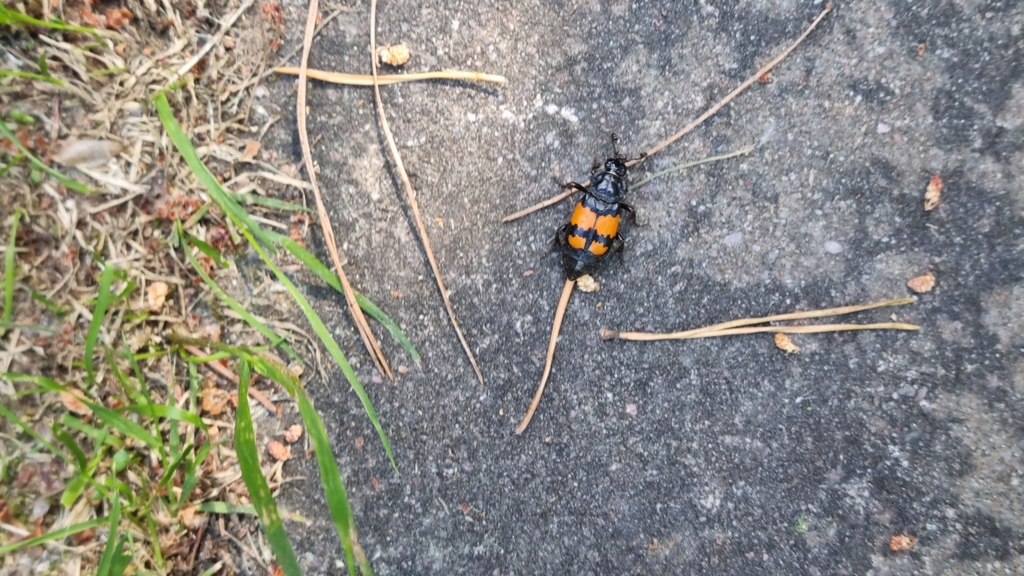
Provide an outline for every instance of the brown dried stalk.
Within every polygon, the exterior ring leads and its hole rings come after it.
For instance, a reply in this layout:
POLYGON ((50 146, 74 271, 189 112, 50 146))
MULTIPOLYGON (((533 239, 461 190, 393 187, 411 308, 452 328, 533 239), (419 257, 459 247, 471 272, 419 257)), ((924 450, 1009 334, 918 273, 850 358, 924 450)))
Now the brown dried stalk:
MULTIPOLYGON (((668 146, 698 126, 726 105, 763 75, 768 72, 790 54, 816 27, 819 23, 832 9, 832 2, 828 2, 823 10, 797 40, 774 59, 746 80, 734 90, 692 122, 682 129, 646 152, 641 158, 627 162, 627 167, 631 167, 668 146)), ((502 218, 502 222, 508 222, 522 217, 556 203, 567 197, 571 194, 571 189, 530 207, 502 218)), ((581 184, 585 187, 589 184, 589 180, 581 184)))
POLYGON ((379 88, 379 78, 377 72, 378 62, 375 35, 376 0, 371 0, 370 26, 372 67, 373 73, 373 85, 379 122, 397 171, 405 189, 407 200, 411 209, 419 236, 443 300, 448 315, 463 348, 481 384, 484 382, 482 375, 475 358, 459 325, 452 306, 427 235, 420 213, 414 190, 408 176, 392 134, 384 111, 379 88))
POLYGON ((526 414, 515 431, 517 435, 522 434, 530 422, 538 406, 548 379, 553 361, 553 357, 558 337, 566 308, 575 284, 574 280, 567 279, 565 283, 557 306, 547 353, 545 365, 541 380, 530 406, 526 414))
POLYGON ((354 293, 342 268, 337 249, 337 245, 332 226, 323 203, 317 182, 306 126, 306 70, 318 13, 318 0, 311 0, 308 13, 303 49, 299 70, 297 101, 297 113, 298 131, 305 165, 314 194, 320 223, 326 244, 336 271, 343 286, 345 298, 357 329, 378 370, 393 381, 394 377, 380 348, 370 329, 366 320, 354 297, 354 293))
MULTIPOLYGON (((502 84, 508 83, 504 76, 467 71, 446 70, 440 71, 394 75, 381 75, 377 76, 379 85, 386 85, 409 82, 441 79, 486 82, 502 84)), ((360 86, 373 86, 373 76, 308 69, 307 76, 314 79, 337 84, 360 86)), ((298 68, 288 67, 278 67, 273 69, 275 73, 294 75, 298 73, 298 68)))
POLYGON ((841 324, 798 326, 770 326, 747 328, 742 327, 772 322, 807 319, 844 315, 877 308, 904 305, 917 301, 912 297, 883 301, 867 304, 782 314, 758 318, 746 318, 685 331, 669 333, 620 332, 608 329, 603 330, 600 336, 604 339, 615 339, 641 341, 676 340, 746 334, 763 332, 812 333, 851 330, 884 329, 918 330, 919 326, 905 323, 859 324, 841 324))

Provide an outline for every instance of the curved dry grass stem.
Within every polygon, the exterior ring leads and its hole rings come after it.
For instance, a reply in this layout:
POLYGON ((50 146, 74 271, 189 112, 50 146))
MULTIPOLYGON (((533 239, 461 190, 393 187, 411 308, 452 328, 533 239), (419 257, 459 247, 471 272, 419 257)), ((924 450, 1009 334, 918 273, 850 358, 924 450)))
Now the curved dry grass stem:
POLYGON ((311 47, 318 11, 318 0, 311 0, 309 8, 302 55, 298 74, 297 113, 298 131, 305 165, 313 191, 324 239, 336 271, 344 288, 344 293, 349 310, 359 333, 378 370, 393 381, 394 377, 378 344, 371 331, 363 313, 357 303, 351 286, 342 268, 333 229, 324 205, 317 182, 315 168, 313 164, 306 123, 306 68, 311 47))
POLYGON ((376 0, 371 0, 370 31, 373 87, 379 122, 397 171, 402 182, 418 233, 452 325, 480 383, 484 383, 483 377, 476 360, 459 325, 446 289, 421 216, 415 194, 392 134, 384 110, 380 94, 377 70, 378 66, 375 33, 376 0))
POLYGON ((563 288, 556 310, 543 374, 530 406, 526 414, 515 431, 517 435, 522 434, 530 422, 538 406, 544 391, 550 372, 553 361, 553 357, 558 337, 566 308, 575 284, 574 280, 567 279, 563 288))
MULTIPOLYGON (((818 328, 833 326, 883 326, 878 324, 865 325, 772 326, 752 328, 747 332, 733 330, 742 327, 771 322, 798 320, 844 315, 878 308, 905 305, 917 301, 912 297, 875 302, 867 304, 789 313, 757 318, 745 318, 685 331, 668 333, 619 332, 607 329, 603 330, 600 336, 604 339, 617 339, 643 341, 676 340, 773 331, 774 332, 807 333, 830 331, 818 328)), ((887 328, 915 330, 919 328, 915 325, 890 323, 887 328)), ((870 329, 868 328, 842 328, 845 329, 870 329)))
MULTIPOLYGON (((505 84, 508 80, 503 76, 467 71, 449 70, 439 71, 393 75, 378 75, 378 85, 387 85, 408 82, 435 80, 457 80, 505 84)), ((373 76, 326 71, 311 69, 307 69, 307 77, 314 79, 337 84, 373 87, 373 76)), ((297 75, 299 69, 292 67, 275 67, 272 71, 280 74, 297 75)))
POLYGON ((616 338, 621 340, 644 341, 677 340, 708 338, 770 332, 775 333, 800 334, 861 330, 877 330, 888 329, 914 331, 921 329, 918 325, 904 323, 890 322, 888 323, 860 324, 835 324, 792 326, 776 326, 750 327, 692 333, 663 334, 635 332, 621 332, 608 335, 602 332, 602 337, 606 339, 616 338))
MULTIPOLYGON (((668 138, 647 151, 643 159, 660 151, 694 129, 730 102, 743 91, 787 57, 795 48, 801 44, 820 22, 832 10, 832 2, 827 2, 824 9, 801 35, 801 36, 774 59, 746 80, 734 90, 692 122, 668 138)), ((508 222, 522 217, 551 205, 569 196, 570 192, 567 191, 503 218, 501 222, 508 222)), ((626 163, 630 167, 642 161, 642 159, 636 159, 626 163)), ((589 181, 582 184, 585 188, 589 181)))

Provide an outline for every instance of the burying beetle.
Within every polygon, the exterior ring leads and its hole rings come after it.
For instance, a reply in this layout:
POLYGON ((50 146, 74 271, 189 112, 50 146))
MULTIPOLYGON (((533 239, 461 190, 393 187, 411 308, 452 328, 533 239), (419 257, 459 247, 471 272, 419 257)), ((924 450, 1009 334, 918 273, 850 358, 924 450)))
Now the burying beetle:
POLYGON ((567 279, 574 280, 595 270, 606 255, 612 251, 621 252, 625 241, 619 233, 621 216, 624 212, 632 223, 636 224, 635 210, 623 201, 628 190, 626 157, 618 151, 618 137, 612 133, 614 156, 606 159, 603 165, 596 163, 591 171, 589 186, 585 187, 575 182, 568 182, 564 187, 582 192, 583 196, 575 206, 569 222, 558 230, 556 238, 561 248, 561 260, 567 279))
POLYGON ((610 251, 622 252, 624 241, 619 232, 621 217, 624 212, 635 225, 635 210, 623 201, 628 190, 626 157, 617 150, 618 137, 612 133, 614 156, 593 167, 587 186, 572 182, 563 186, 584 193, 576 205, 568 223, 560 228, 556 237, 562 251, 561 260, 567 278, 556 310, 543 374, 539 385, 529 408, 516 430, 516 434, 521 434, 528 425, 539 404, 550 373, 555 347, 566 308, 577 279, 594 271, 610 251))

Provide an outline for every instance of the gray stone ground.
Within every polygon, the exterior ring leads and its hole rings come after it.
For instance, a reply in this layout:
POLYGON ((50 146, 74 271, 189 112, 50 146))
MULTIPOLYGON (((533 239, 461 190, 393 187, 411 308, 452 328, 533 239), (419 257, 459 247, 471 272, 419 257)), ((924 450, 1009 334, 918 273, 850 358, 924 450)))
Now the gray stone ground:
MULTIPOLYGON (((504 226, 498 217, 556 193, 556 179, 584 179, 593 158, 610 154, 608 133, 619 132, 631 153, 651 146, 694 118, 797 36, 822 7, 809 0, 706 2, 482 0, 475 2, 382 2, 378 18, 381 43, 405 41, 415 54, 407 70, 459 68, 506 74, 510 83, 499 89, 451 81, 384 88, 385 104, 455 304, 487 380, 479 386, 448 323, 383 147, 368 89, 312 84, 310 126, 326 198, 352 281, 402 324, 425 358, 393 384, 379 382, 351 327, 342 301, 315 284, 307 287, 353 357, 394 445, 401 475, 393 473, 358 402, 341 376, 311 389, 334 440, 358 519, 361 540, 378 574, 1024 574, 1024 250, 1024 5, 1013 0, 844 0, 766 85, 757 85, 699 129, 632 172, 635 179, 670 165, 758 143, 752 155, 660 179, 630 197, 644 226, 629 228, 624 264, 614 258, 598 275, 601 292, 572 296, 548 391, 526 435, 512 435, 536 385, 563 274, 547 243, 570 211, 567 203, 504 226), (896 316, 922 325, 921 332, 797 336, 801 353, 787 356, 775 348, 769 335, 670 343, 601 342, 601 327, 673 330, 747 316, 849 304, 906 295, 905 281, 927 269, 936 271, 937 288, 896 316), (942 206, 924 213, 921 198, 932 173, 946 181, 942 206), (890 553, 887 541, 897 532, 915 535, 920 542, 909 554, 890 553)), ((311 518, 310 526, 289 526, 308 574, 336 574, 341 554, 311 462, 288 469, 309 479, 285 485, 285 504, 311 518)), ((368 72, 368 1, 332 23, 314 46, 311 67, 368 72)), ((276 81, 261 109, 284 116, 273 136, 280 153, 299 160, 291 78, 276 81)), ((302 34, 305 6, 288 5, 291 41, 302 34)), ((393 364, 411 365, 392 341, 380 334, 393 364)), ((877 311, 856 320, 884 322, 892 311, 877 311)))

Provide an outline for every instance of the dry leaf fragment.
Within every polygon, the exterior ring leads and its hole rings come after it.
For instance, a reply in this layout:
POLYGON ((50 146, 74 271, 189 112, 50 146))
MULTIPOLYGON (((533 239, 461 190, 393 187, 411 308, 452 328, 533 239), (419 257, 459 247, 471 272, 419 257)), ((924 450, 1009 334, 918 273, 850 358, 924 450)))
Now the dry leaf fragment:
POLYGON ((289 427, 285 432, 285 440, 289 443, 293 443, 299 440, 303 433, 303 429, 301 425, 296 424, 289 427))
POLYGON ((156 281, 149 285, 147 289, 148 296, 147 309, 152 312, 159 313, 162 309, 169 291, 169 285, 161 281, 156 281))
POLYGON ((794 353, 798 352, 800 348, 789 338, 787 334, 781 332, 774 335, 774 342, 777 347, 778 348, 788 353, 794 353))
POLYGON ((84 397, 81 391, 73 387, 68 387, 59 393, 60 399, 63 404, 70 412, 83 416, 88 416, 92 414, 91 410, 80 398, 84 397))
POLYGON ((106 27, 112 29, 123 28, 129 23, 133 16, 132 12, 124 8, 108 8, 105 13, 106 27))
POLYGON ((579 289, 584 292, 595 292, 600 290, 600 285, 591 275, 584 275, 577 278, 576 284, 579 289))
POLYGON ((941 193, 944 185, 941 177, 937 175, 933 175, 926 189, 926 192, 924 198, 924 210, 928 211, 932 210, 940 204, 941 200, 941 193))
POLYGON ((923 57, 925 54, 926 48, 926 44, 921 42, 918 46, 918 57, 923 57))
POLYGON ((201 408, 202 412, 215 416, 221 414, 224 410, 229 400, 229 394, 225 391, 215 387, 208 387, 203 389, 201 397, 201 408))
POLYGON ((908 551, 914 547, 917 543, 917 538, 911 535, 898 534, 893 536, 890 540, 890 549, 894 552, 903 552, 908 551))
POLYGON ((382 63, 393 66, 400 66, 406 63, 410 59, 411 53, 409 49, 403 44, 396 44, 396 45, 380 47, 378 50, 378 55, 382 63))
POLYGON ((927 271, 920 276, 908 280, 907 285, 914 293, 925 293, 931 291, 934 286, 936 279, 934 275, 931 271, 927 271))
POLYGON ((55 161, 68 166, 90 165, 103 164, 119 153, 123 148, 118 142, 95 140, 71 140, 63 143, 60 150, 51 158, 55 161))
POLYGON ((363 437, 359 436, 355 438, 354 443, 356 450, 360 450, 363 446, 365 441, 363 437))
POLYGON ((292 458, 290 447, 277 440, 273 440, 268 445, 268 451, 275 460, 280 461, 288 460, 292 458))
POLYGON ((241 161, 246 161, 253 160, 261 149, 261 145, 259 141, 253 140, 245 140, 245 147, 241 157, 241 161))

